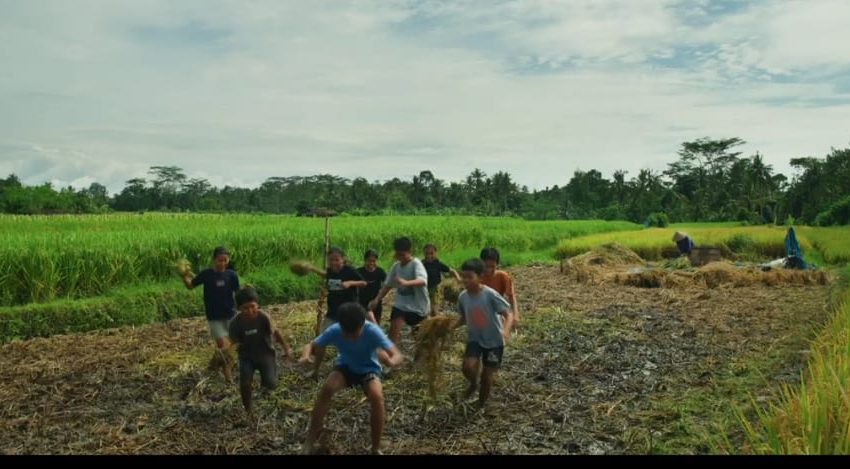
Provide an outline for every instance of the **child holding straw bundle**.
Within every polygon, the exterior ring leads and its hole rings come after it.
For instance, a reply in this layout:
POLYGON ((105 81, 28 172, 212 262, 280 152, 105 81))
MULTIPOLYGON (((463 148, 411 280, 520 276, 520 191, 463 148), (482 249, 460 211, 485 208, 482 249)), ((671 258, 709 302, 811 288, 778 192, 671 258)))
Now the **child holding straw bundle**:
POLYGON ((213 267, 201 271, 198 275, 193 277, 191 272, 186 265, 181 275, 183 282, 187 289, 193 289, 200 285, 204 286, 204 303, 206 316, 210 333, 217 346, 213 359, 213 363, 221 363, 224 376, 228 382, 232 382, 232 376, 229 364, 233 362, 229 350, 228 330, 229 322, 236 314, 236 308, 234 300, 234 293, 240 289, 238 274, 231 268, 230 253, 226 248, 220 246, 215 248, 213 252, 213 267))
MULTIPOLYGON (((364 266, 357 269, 357 272, 367 284, 366 286, 361 288, 358 294, 359 303, 368 311, 370 302, 377 297, 380 290, 387 278, 387 274, 382 268, 377 265, 379 255, 377 251, 370 249, 364 253, 364 266)), ((382 314, 382 304, 378 304, 372 312, 375 323, 380 325, 382 314)))
POLYGON ((433 244, 425 244, 424 251, 425 256, 422 262, 426 270, 428 278, 428 284, 427 282, 432 318, 438 314, 441 299, 439 287, 442 282, 443 275, 448 274, 452 275, 455 280, 460 282, 460 276, 456 271, 441 261, 437 258, 437 247, 433 244))
MULTIPOLYGON (((312 265, 308 267, 310 271, 325 279, 328 293, 327 298, 327 311, 320 330, 323 331, 334 325, 338 320, 338 311, 341 305, 350 302, 357 302, 358 294, 358 288, 366 287, 367 283, 347 261, 345 252, 340 247, 331 247, 328 252, 328 268, 324 271, 312 265)), ((318 370, 323 359, 323 353, 315 361, 315 368, 312 374, 313 379, 318 377, 318 370)), ((370 315, 370 320, 375 320, 370 315)))
POLYGON ((465 397, 472 397, 477 389, 479 392, 479 406, 483 406, 489 397, 498 370, 501 366, 504 349, 509 337, 512 323, 510 305, 504 298, 491 288, 483 284, 482 277, 485 272, 484 263, 478 259, 470 259, 462 264, 461 275, 465 288, 458 299, 458 311, 460 315, 455 327, 466 325, 468 332, 467 343, 462 370, 464 375, 469 382, 465 397))

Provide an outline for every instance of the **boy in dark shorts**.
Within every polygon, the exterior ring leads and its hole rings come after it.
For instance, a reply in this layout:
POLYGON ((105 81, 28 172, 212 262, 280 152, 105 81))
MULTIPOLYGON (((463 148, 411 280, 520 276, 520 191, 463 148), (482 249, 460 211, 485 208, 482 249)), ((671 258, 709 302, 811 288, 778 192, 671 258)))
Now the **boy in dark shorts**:
POLYGON ((369 304, 369 310, 374 311, 391 289, 396 288, 396 293, 391 315, 391 325, 389 337, 395 343, 399 343, 402 328, 405 323, 414 330, 428 315, 431 308, 427 288, 427 272, 421 261, 412 255, 412 243, 410 239, 404 237, 394 240, 395 256, 397 260, 389 271, 386 284, 375 299, 369 304))
POLYGON ((466 324, 468 331, 468 335, 462 370, 469 383, 466 393, 466 399, 479 390, 479 405, 483 406, 489 397, 498 370, 501 366, 505 344, 510 336, 511 320, 511 308, 509 303, 493 289, 482 284, 481 277, 486 269, 481 259, 471 259, 463 263, 461 274, 465 289, 458 298, 458 311, 460 315, 456 327, 466 324))
POLYGON ((252 390, 253 378, 255 371, 260 371, 262 387, 268 390, 272 390, 276 387, 277 377, 276 355, 272 343, 272 337, 283 348, 285 357, 292 357, 292 350, 284 337, 272 325, 270 316, 259 308, 257 294, 253 287, 246 286, 237 293, 236 300, 240 312, 231 321, 229 325, 229 336, 231 341, 238 346, 240 386, 242 401, 248 416, 252 415, 252 390))
POLYGON ((301 363, 310 363, 329 345, 334 345, 339 351, 334 370, 330 373, 319 394, 313 410, 310 427, 303 449, 304 454, 312 454, 334 395, 346 387, 360 387, 370 402, 371 446, 373 454, 380 454, 381 442, 384 423, 384 398, 381 380, 381 362, 390 367, 396 367, 402 363, 403 357, 379 326, 374 323, 366 321, 367 311, 357 303, 346 303, 339 308, 338 322, 327 329, 305 348, 301 363))
POLYGON ((428 290, 431 309, 430 313, 432 317, 438 314, 441 301, 439 290, 439 286, 442 281, 443 274, 451 274, 459 283, 461 280, 459 274, 453 269, 439 260, 437 257, 437 249, 435 245, 431 244, 427 244, 424 248, 425 257, 422 262, 426 270, 428 278, 428 290))

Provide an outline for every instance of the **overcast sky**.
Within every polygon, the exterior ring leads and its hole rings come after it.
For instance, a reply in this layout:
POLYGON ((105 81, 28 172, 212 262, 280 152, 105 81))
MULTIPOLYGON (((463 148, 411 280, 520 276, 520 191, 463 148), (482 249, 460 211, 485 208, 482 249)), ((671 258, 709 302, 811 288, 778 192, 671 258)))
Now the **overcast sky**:
POLYGON ((566 182, 575 169, 628 170, 633 176, 640 168, 663 169, 683 141, 706 136, 744 138, 746 155, 759 150, 777 170, 787 171, 790 157, 823 156, 832 148, 850 145, 850 0, 762 1, 586 0, 545 1, 83 0, 0 0, 0 175, 16 172, 25 182, 83 186, 97 180, 115 191, 153 165, 174 164, 215 184, 257 185, 267 177, 329 173, 372 180, 411 176, 427 168, 444 180, 458 180, 477 166, 489 173, 504 169, 533 189, 566 182))

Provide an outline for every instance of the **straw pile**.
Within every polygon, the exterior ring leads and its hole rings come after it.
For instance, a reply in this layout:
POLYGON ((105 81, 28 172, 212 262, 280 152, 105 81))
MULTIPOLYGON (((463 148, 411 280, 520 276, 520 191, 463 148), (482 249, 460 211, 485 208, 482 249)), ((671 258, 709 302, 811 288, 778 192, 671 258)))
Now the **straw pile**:
POLYGON ((454 304, 458 301, 461 290, 454 282, 446 282, 441 286, 442 294, 442 300, 449 303, 454 304))
POLYGON ((605 278, 605 282, 642 288, 674 288, 697 287, 713 289, 725 286, 738 287, 744 287, 760 285, 770 286, 785 285, 828 285, 831 277, 827 271, 819 270, 808 270, 776 269, 766 272, 754 267, 739 267, 729 263, 717 262, 705 266, 693 272, 677 270, 653 269, 636 272, 618 272, 610 274, 605 278))
POLYGON ((644 265, 644 260, 632 250, 617 243, 608 243, 596 247, 586 253, 561 262, 561 272, 569 276, 574 276, 576 281, 580 283, 600 283, 603 279, 602 267, 633 265, 644 265))
POLYGON ((453 327, 457 320, 456 316, 449 316, 444 315, 429 318, 420 323, 416 334, 415 355, 415 362, 423 368, 428 384, 430 396, 436 400, 438 387, 440 384, 440 360, 442 353, 450 347, 453 327))

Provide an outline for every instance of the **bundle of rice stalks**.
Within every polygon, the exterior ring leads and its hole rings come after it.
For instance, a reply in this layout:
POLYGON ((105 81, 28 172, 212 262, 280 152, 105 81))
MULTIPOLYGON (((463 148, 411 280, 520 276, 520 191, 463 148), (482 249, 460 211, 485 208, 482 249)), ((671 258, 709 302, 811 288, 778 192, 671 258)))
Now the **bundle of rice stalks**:
POLYGON ((314 267, 310 262, 306 261, 290 261, 290 271, 299 276, 304 276, 310 273, 314 267))
POLYGON ((561 272, 569 276, 574 276, 578 283, 600 283, 603 278, 603 267, 645 264, 644 260, 633 251, 626 247, 617 243, 609 243, 595 247, 590 251, 561 262, 561 272))
POLYGON ((192 271, 192 267, 190 262, 186 258, 181 258, 175 262, 174 267, 177 274, 181 277, 191 276, 194 277, 194 273, 192 271))
POLYGON ((427 319, 420 323, 416 335, 415 358, 416 363, 424 368, 425 373, 429 386, 429 395, 436 400, 438 387, 440 383, 440 358, 443 351, 448 349, 451 344, 451 338, 453 327, 457 320, 456 316, 435 316, 427 319))
POLYGON ((442 285, 442 298, 444 302, 453 303, 451 304, 457 303, 461 291, 460 287, 453 282, 448 282, 442 285))
POLYGON ((688 258, 689 257, 681 256, 674 259, 667 260, 662 266, 665 269, 679 270, 683 270, 692 268, 692 264, 688 258))
POLYGON ((632 250, 618 243, 608 243, 593 248, 591 251, 569 259, 568 263, 574 265, 588 265, 592 266, 599 265, 624 265, 645 264, 644 260, 632 250))

